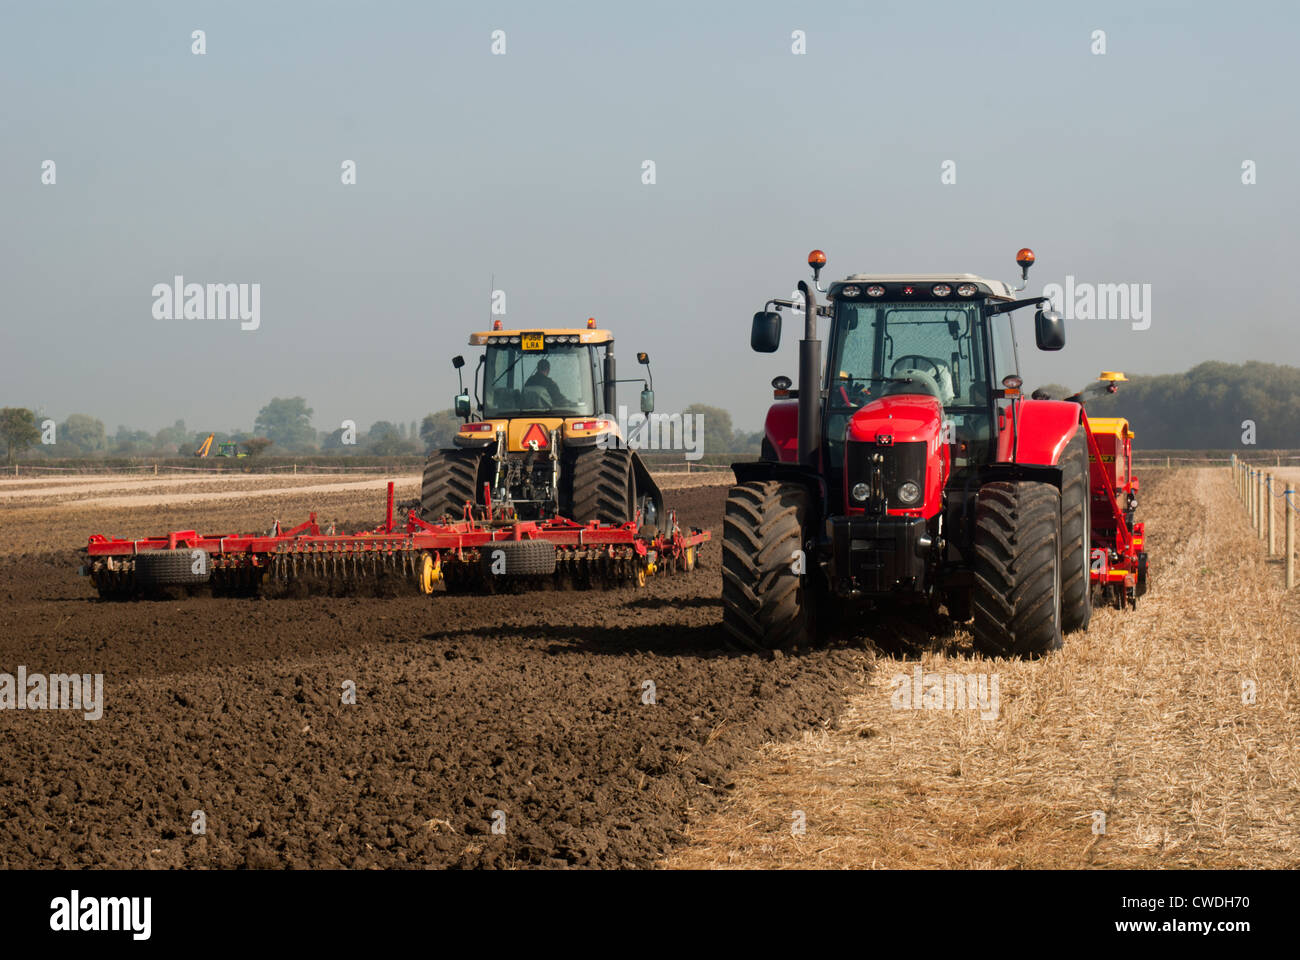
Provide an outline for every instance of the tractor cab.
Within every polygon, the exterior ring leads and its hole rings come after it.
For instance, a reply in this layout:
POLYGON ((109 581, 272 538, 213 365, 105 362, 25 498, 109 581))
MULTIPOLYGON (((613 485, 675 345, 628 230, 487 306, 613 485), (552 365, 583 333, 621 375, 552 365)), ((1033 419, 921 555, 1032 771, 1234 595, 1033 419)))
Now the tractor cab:
MULTIPOLYGON (((865 502, 852 495, 868 466, 862 460, 882 435, 898 447, 897 458, 924 461, 937 455, 938 476, 907 476, 922 493, 940 484, 962 484, 976 477, 982 466, 995 461, 1021 382, 1011 311, 1044 302, 1044 298, 1014 299, 1021 288, 970 274, 858 274, 831 284, 826 292, 829 303, 816 309, 817 316, 829 319, 827 363, 821 382, 820 401, 810 413, 816 443, 802 460, 824 472, 831 501, 852 512, 865 502), (922 451, 927 442, 942 449, 922 451)), ((787 463, 801 463, 797 430, 798 402, 786 401, 769 410, 764 448, 772 459, 787 463)), ((776 311, 756 314, 751 341, 756 349, 775 348, 782 309, 800 309, 799 302, 774 299, 766 305, 776 311)), ((1041 349, 1058 350, 1064 342, 1059 315, 1039 310, 1035 335, 1041 349)), ((869 498, 872 509, 911 511, 922 507, 919 497, 900 497, 897 490, 869 498)), ((1026 273, 1033 260, 1032 251, 1023 249, 1016 259, 1026 273)), ((816 250, 809 261, 818 272, 825 256, 816 250)))
POLYGON ((831 285, 829 295, 832 307, 824 421, 826 462, 833 476, 841 474, 848 445, 853 439, 873 440, 881 422, 897 420, 905 397, 925 399, 939 417, 952 471, 960 474, 992 458, 998 423, 1009 387, 1002 380, 1018 376, 1016 349, 1009 314, 988 315, 988 302, 1009 302, 1013 294, 1005 284, 966 274, 904 277, 860 274, 831 285))
POLYGON ((526 414, 554 418, 589 416, 607 412, 599 389, 602 379, 600 372, 603 356, 611 353, 613 338, 609 331, 592 328, 534 331, 494 331, 472 335, 470 345, 486 345, 481 367, 482 379, 478 400, 485 420, 508 418, 526 414))

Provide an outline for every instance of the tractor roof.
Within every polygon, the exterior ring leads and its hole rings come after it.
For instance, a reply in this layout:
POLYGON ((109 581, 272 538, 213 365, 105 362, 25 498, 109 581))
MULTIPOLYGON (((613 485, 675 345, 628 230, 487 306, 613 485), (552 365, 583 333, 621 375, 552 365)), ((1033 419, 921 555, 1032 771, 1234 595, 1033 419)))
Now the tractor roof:
POLYGON ((469 345, 483 345, 488 343, 489 339, 519 337, 527 333, 540 333, 546 337, 557 336, 579 337, 579 342, 586 344, 605 344, 615 340, 610 330, 585 328, 519 328, 521 329, 497 330, 471 333, 469 340, 469 345))
POLYGON ((940 283, 944 283, 954 287, 964 283, 974 283, 982 294, 1008 299, 1014 296, 1013 290, 1003 281, 986 279, 970 273, 918 274, 881 274, 859 273, 851 275, 844 280, 832 284, 830 292, 833 296, 839 288, 847 284, 861 284, 865 283, 892 284, 904 283, 919 286, 930 286, 940 283))

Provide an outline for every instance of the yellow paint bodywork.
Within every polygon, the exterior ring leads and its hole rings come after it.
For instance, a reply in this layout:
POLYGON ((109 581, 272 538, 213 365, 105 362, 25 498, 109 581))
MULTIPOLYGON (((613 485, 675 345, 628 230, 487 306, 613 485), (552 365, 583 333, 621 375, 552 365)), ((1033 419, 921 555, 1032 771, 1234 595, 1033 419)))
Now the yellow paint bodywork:
POLYGON ((507 452, 521 452, 525 450, 524 438, 535 424, 540 424, 549 436, 551 430, 558 429, 561 448, 565 439, 594 437, 607 432, 617 432, 617 422, 606 417, 590 417, 553 418, 525 415, 514 419, 503 418, 477 421, 481 423, 490 423, 493 428, 491 432, 460 430, 459 435, 464 438, 475 439, 491 438, 494 444, 497 432, 506 432, 507 452), (573 428, 575 423, 589 423, 595 421, 605 424, 604 428, 578 430, 573 428))
POLYGON ((579 336, 581 344, 603 344, 613 341, 614 337, 611 331, 602 329, 576 328, 529 328, 525 329, 496 330, 471 333, 468 345, 475 346, 485 345, 491 337, 519 337, 526 333, 540 333, 546 336, 579 336))
POLYGON ((1089 418, 1089 424, 1094 434, 1101 433, 1113 434, 1118 437, 1126 436, 1131 439, 1136 436, 1125 418, 1089 418))

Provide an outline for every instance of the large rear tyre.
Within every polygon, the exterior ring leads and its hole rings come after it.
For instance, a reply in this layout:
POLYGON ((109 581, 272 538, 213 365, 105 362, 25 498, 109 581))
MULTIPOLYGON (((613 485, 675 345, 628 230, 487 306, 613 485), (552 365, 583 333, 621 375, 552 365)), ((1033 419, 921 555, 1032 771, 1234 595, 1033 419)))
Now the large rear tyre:
POLYGON ((447 515, 458 522, 464 519, 464 506, 467 501, 473 504, 479 503, 479 476, 483 455, 480 451, 452 449, 432 451, 427 459, 422 480, 420 516, 427 522, 435 522, 447 515))
POLYGON ((566 490, 560 506, 561 515, 580 523, 624 524, 634 519, 637 499, 637 489, 631 451, 625 448, 602 448, 598 447, 579 451, 567 457, 566 481, 562 484, 566 490))
POLYGON ((1036 657, 1062 646, 1062 609, 1061 496, 1053 484, 1029 481, 987 483, 978 490, 976 508, 975 559, 972 630, 977 647, 989 655, 1013 657, 1036 657))
POLYGON ((773 481, 743 483, 731 487, 726 501, 723 540, 723 625, 731 637, 749 649, 768 649, 812 640, 816 633, 813 613, 811 575, 802 552, 809 511, 807 490, 801 486, 773 481))
POLYGON ((1082 424, 1074 437, 1069 441, 1060 460, 1062 471, 1061 502, 1062 568, 1062 629, 1064 633, 1088 629, 1092 612, 1090 563, 1091 551, 1091 502, 1088 451, 1085 431, 1082 424))

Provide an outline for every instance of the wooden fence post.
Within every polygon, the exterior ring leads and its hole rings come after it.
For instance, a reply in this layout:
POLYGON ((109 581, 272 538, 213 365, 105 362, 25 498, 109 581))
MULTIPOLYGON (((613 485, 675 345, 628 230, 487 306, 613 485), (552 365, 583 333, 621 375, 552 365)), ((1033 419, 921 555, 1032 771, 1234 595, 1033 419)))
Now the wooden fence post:
POLYGON ((1288 590, 1294 587, 1295 579, 1294 519, 1294 511, 1291 504, 1295 492, 1293 486, 1288 483, 1285 492, 1286 498, 1283 505, 1285 513, 1285 522, 1286 586, 1288 590))
POLYGON ((1256 537, 1262 539, 1263 535, 1264 513, 1264 474, 1262 468, 1257 474, 1257 488, 1256 493, 1257 501, 1256 524, 1256 537))
POLYGON ((1265 498, 1266 510, 1267 544, 1267 556, 1272 557, 1274 553, 1275 536, 1274 523, 1274 509, 1272 483, 1273 477, 1270 473, 1266 480, 1266 494, 1265 498))

